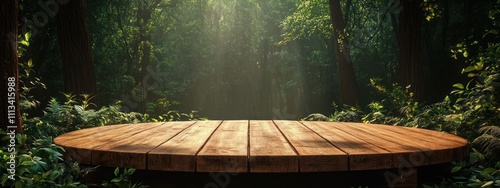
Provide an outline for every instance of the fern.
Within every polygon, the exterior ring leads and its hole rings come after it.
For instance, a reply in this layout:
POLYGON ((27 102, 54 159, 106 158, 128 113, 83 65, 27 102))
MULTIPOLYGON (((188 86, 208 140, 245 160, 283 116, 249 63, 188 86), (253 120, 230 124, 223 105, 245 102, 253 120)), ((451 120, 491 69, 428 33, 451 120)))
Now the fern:
POLYGON ((500 127, 498 126, 486 126, 481 128, 477 131, 482 134, 474 140, 473 143, 479 145, 482 150, 485 154, 487 156, 492 159, 498 159, 499 156, 500 158, 500 127))
POLYGON ((494 136, 498 138, 499 136, 500 138, 500 127, 498 126, 486 126, 481 128, 477 131, 483 134, 489 134, 494 136))

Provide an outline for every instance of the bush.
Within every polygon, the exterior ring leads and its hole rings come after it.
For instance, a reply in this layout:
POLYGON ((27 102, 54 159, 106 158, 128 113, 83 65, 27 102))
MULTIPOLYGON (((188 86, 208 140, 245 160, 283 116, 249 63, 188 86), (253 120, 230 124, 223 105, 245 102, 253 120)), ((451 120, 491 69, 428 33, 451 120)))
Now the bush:
MULTIPOLYGON (((58 151, 62 151, 64 149, 52 143, 52 137, 32 140, 29 148, 26 146, 28 139, 27 135, 22 135, 18 134, 16 137, 17 142, 15 156, 15 165, 16 169, 15 182, 8 178, 9 174, 7 170, 8 161, 10 161, 11 152, 7 153, 6 143, 0 146, 0 162, 1 186, 4 187, 28 188, 33 187, 87 187, 82 183, 80 182, 83 176, 91 171, 88 169, 80 169, 78 163, 69 161, 64 161, 62 158, 62 154, 58 151)), ((8 135, 2 131, 0 135, 3 139, 2 140, 10 139, 8 135)))
POLYGON ((25 117, 23 118, 25 134, 38 138, 50 136, 54 137, 64 133, 85 128, 105 125, 125 123, 135 123, 148 121, 148 117, 149 116, 133 112, 129 113, 121 112, 119 103, 107 107, 103 107, 98 110, 91 109, 88 107, 92 104, 89 102, 91 98, 87 95, 82 95, 83 97, 82 101, 77 101, 73 95, 66 95, 66 101, 62 104, 53 98, 45 109, 43 117, 33 117, 29 118, 25 117))
POLYGON ((102 185, 103 187, 112 188, 146 188, 149 186, 143 185, 141 184, 143 183, 134 183, 130 180, 132 175, 135 171, 135 169, 127 169, 126 167, 120 175, 120 168, 116 168, 114 172, 115 178, 114 178, 108 182, 103 182, 102 185))

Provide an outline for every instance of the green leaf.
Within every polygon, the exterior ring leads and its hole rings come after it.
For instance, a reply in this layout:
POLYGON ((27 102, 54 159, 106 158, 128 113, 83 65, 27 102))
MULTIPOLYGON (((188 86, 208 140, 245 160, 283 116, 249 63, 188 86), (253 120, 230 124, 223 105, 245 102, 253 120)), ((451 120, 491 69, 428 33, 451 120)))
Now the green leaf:
POLYGON ((468 180, 468 178, 461 176, 454 176, 453 179, 458 180, 463 180, 461 181, 468 180))
POLYGON ((468 53, 469 52, 465 51, 464 50, 463 55, 466 59, 468 57, 468 53))
POLYGON ((83 107, 79 105, 74 105, 74 109, 81 115, 83 115, 84 111, 85 111, 83 107))
POLYGON ((122 181, 123 179, 120 177, 118 177, 111 180, 112 183, 117 183, 122 181))
POLYGON ((493 181, 489 181, 487 182, 480 187, 487 187, 493 184, 494 182, 493 181))
POLYGON ((128 174, 131 175, 137 170, 133 168, 129 168, 131 169, 128 169, 128 174))
POLYGON ((475 69, 477 68, 473 66, 469 66, 462 70, 462 73, 467 73, 473 71, 477 70, 475 69))
POLYGON ((61 172, 57 171, 52 171, 54 172, 50 173, 49 178, 53 181, 55 181, 61 174, 61 172))
POLYGON ((26 34, 25 32, 25 41, 29 41, 31 37, 31 32, 27 32, 26 34))
POLYGON ((17 181, 15 184, 15 188, 23 188, 23 186, 22 181, 17 181))
POLYGON ((27 64, 29 68, 30 67, 33 67, 32 59, 29 59, 27 64))
POLYGON ((491 30, 488 31, 488 32, 483 35, 483 37, 484 37, 489 34, 498 35, 498 31, 493 29, 491 30))
POLYGON ((483 106, 481 105, 476 105, 474 108, 474 110, 478 110, 483 106))
POLYGON ((462 83, 456 83, 458 84, 454 84, 453 87, 459 89, 464 89, 464 87, 462 83))
POLYGON ((483 69, 484 65, 484 63, 482 62, 478 62, 474 67, 475 70, 479 70, 478 71, 483 69))
POLYGON ((34 164, 34 162, 32 161, 24 161, 19 165, 22 166, 30 166, 34 164))
POLYGON ((26 40, 21 40, 21 44, 26 45, 24 46, 29 46, 29 42, 25 41, 26 40))
POLYGON ((479 161, 480 161, 481 157, 477 154, 475 153, 471 153, 469 157, 469 164, 474 164, 479 161))
POLYGON ((117 167, 114 172, 114 175, 117 176, 119 175, 119 167, 117 167))
POLYGON ((489 167, 491 168, 488 168, 484 169, 481 173, 481 175, 485 176, 486 175, 490 175, 497 171, 497 169, 493 168, 489 167))
POLYGON ((451 173, 455 173, 461 170, 462 167, 460 166, 456 166, 452 168, 454 169, 451 170, 451 173))

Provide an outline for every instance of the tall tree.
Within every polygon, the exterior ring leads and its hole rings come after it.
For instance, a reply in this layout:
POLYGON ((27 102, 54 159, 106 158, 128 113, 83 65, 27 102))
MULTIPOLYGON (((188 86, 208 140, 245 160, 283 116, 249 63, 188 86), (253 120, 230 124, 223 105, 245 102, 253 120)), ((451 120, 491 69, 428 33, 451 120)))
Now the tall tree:
POLYGON ((8 126, 16 127, 17 131, 16 133, 22 133, 22 127, 20 110, 19 105, 19 96, 18 87, 19 83, 18 78, 18 64, 17 43, 18 7, 18 0, 4 0, 0 2, 0 76, 0 99, 1 103, 0 116, 1 121, 0 126, 2 130, 7 131, 8 126))
POLYGON ((63 65, 64 92, 78 94, 95 94, 96 90, 96 79, 94 65, 94 61, 91 50, 91 42, 86 17, 86 12, 84 0, 70 0, 67 4, 61 5, 56 19, 57 21, 58 39, 63 65))
POLYGON ((401 10, 399 17, 399 27, 398 31, 399 49, 399 68, 401 79, 401 85, 406 86, 411 85, 410 90, 414 95, 415 100, 420 101, 425 97, 424 88, 423 66, 421 56, 421 32, 422 10, 420 6, 422 2, 421 0, 400 0, 401 10))
POLYGON ((345 31, 345 25, 342 14, 339 0, 329 0, 330 15, 334 30, 333 34, 334 36, 335 51, 337 52, 338 63, 338 67, 340 75, 341 104, 355 105, 359 102, 360 96, 359 90, 353 66, 349 51, 349 43, 348 38, 345 31))
MULTIPOLYGON (((145 76, 147 67, 150 66, 152 49, 151 34, 151 21, 153 14, 154 10, 160 6, 161 0, 156 0, 154 1, 137 1, 137 7, 135 27, 137 28, 137 33, 136 33, 132 42, 131 50, 129 50, 133 53, 128 56, 133 57, 129 59, 128 69, 129 73, 133 75, 136 82, 140 82, 145 76)), ((174 4, 178 1, 174 1, 172 2, 168 2, 174 4)), ((163 5, 165 9, 167 5, 163 5)))

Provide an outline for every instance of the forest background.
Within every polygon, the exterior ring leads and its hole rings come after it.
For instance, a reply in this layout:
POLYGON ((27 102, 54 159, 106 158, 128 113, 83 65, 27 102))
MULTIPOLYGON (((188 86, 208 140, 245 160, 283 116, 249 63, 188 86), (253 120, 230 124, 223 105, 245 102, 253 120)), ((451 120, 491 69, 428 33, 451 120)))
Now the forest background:
MULTIPOLYGON (((472 145, 470 158, 454 163, 451 170, 459 179, 444 179, 441 184, 457 186, 500 186, 499 166, 500 134, 499 124, 500 50, 498 30, 499 2, 492 0, 477 1, 469 0, 383 0, 379 1, 359 0, 241 0, 158 0, 146 1, 124 0, 96 1, 70 0, 50 0, 46 1, 1 1, 1 23, 17 29, 15 49, 2 43, 2 58, 18 62, 20 107, 19 128, 26 134, 18 136, 20 156, 19 165, 27 169, 18 175, 27 178, 20 181, 22 185, 33 185, 37 183, 70 184, 79 180, 59 170, 77 168, 63 163, 51 138, 66 132, 83 128, 119 123, 200 119, 319 119, 329 121, 353 121, 425 128, 452 133, 468 139, 472 145), (34 182, 33 177, 37 177, 44 181, 34 182)), ((7 27, 2 27, 2 37, 12 38, 7 27)), ((9 184, 6 172, 2 177, 2 185, 9 184)), ((1 71, 11 70, 9 64, 3 63, 1 71)), ((1 87, 7 89, 7 81, 1 87)))

